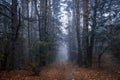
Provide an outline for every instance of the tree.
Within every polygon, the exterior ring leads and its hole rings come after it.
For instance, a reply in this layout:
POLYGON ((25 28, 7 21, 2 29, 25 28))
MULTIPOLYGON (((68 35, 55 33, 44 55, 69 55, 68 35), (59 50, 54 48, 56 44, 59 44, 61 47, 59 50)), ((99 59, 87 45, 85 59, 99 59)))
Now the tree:
POLYGON ((90 54, 88 54, 88 0, 85 0, 84 3, 84 15, 85 13, 84 18, 83 32, 83 38, 82 42, 83 50, 82 48, 83 52, 84 58, 84 63, 85 67, 89 67, 90 66, 88 58, 89 58, 90 54))
POLYGON ((97 20, 96 22, 97 15, 97 11, 98 7, 97 9, 98 5, 98 0, 94 0, 94 4, 93 13, 94 14, 93 17, 93 22, 92 20, 93 23, 91 29, 90 42, 88 47, 88 51, 89 57, 88 55, 89 66, 92 66, 92 59, 94 46, 95 32, 95 30, 97 26, 97 20))
POLYGON ((76 16, 74 16, 75 20, 75 23, 77 35, 77 39, 78 49, 78 60, 77 61, 79 66, 82 66, 83 62, 81 50, 81 40, 80 36, 81 38, 81 33, 80 20, 80 0, 73 1, 74 3, 74 11, 73 9, 74 13, 72 13, 76 16))

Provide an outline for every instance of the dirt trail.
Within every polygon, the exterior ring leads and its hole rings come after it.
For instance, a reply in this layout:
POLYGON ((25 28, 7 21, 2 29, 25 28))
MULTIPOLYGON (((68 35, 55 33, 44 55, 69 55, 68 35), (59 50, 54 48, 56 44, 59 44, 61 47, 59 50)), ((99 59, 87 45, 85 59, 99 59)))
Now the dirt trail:
POLYGON ((79 68, 76 66, 74 66, 67 62, 59 62, 54 63, 48 66, 43 68, 39 75, 40 76, 32 76, 32 72, 30 71, 23 71, 25 70, 17 71, 8 71, 10 72, 6 71, 0 72, 0 80, 117 80, 117 76, 105 70, 94 69, 90 68, 79 68))
POLYGON ((79 68, 76 66, 74 66, 69 63, 65 62, 60 62, 62 63, 55 63, 50 66, 50 67, 43 69, 41 73, 41 78, 42 76, 43 80, 117 80, 117 76, 116 76, 113 74, 105 70, 102 70, 90 68, 79 68))

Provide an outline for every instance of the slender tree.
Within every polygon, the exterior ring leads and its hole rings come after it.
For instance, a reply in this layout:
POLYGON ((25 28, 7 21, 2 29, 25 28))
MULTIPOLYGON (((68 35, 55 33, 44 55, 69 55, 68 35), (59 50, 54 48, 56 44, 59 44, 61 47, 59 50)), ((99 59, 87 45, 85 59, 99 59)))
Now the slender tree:
POLYGON ((82 48, 83 52, 83 56, 84 54, 83 58, 84 56, 84 63, 85 67, 86 67, 90 66, 87 64, 89 64, 88 57, 89 56, 88 51, 88 0, 85 0, 84 3, 84 18, 83 31, 83 38, 82 42, 83 50, 82 48))
POLYGON ((97 24, 96 17, 97 19, 97 12, 98 0, 94 0, 94 8, 93 11, 94 11, 93 15, 94 13, 93 18, 93 22, 92 20, 93 24, 91 28, 90 42, 89 44, 88 51, 89 57, 88 55, 89 66, 92 66, 92 59, 93 53, 94 43, 95 35, 95 31, 97 24))
POLYGON ((78 60, 77 61, 79 66, 82 66, 83 62, 81 48, 81 37, 80 39, 81 35, 80 36, 81 32, 80 34, 81 30, 80 27, 81 29, 80 24, 80 0, 75 0, 74 3, 75 3, 74 6, 75 6, 74 9, 75 9, 74 14, 76 16, 73 16, 77 19, 75 19, 76 23, 75 25, 76 27, 77 37, 78 51, 78 60))

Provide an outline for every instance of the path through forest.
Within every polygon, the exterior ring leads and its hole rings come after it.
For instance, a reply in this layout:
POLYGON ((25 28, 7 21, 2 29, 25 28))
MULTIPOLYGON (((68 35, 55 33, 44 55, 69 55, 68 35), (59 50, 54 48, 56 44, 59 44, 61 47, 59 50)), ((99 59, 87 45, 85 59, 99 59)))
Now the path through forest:
POLYGON ((77 66, 73 66, 73 65, 67 62, 57 62, 55 63, 54 63, 50 65, 43 68, 39 75, 40 76, 35 76, 31 75, 34 74, 30 71, 26 71, 22 70, 18 71, 6 71, 0 72, 0 80, 117 80, 117 76, 114 74, 112 74, 112 73, 105 70, 96 69, 90 68, 78 68, 77 66))

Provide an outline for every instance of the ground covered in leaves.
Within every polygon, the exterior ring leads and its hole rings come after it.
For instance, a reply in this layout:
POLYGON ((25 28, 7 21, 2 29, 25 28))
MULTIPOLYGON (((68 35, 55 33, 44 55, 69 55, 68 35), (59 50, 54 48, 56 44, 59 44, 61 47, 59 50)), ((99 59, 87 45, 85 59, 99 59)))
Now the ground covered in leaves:
POLYGON ((41 72, 40 72, 38 76, 33 75, 33 72, 31 71, 20 70, 18 71, 1 71, 0 74, 0 80, 118 80, 117 78, 118 76, 113 73, 106 70, 93 68, 79 68, 76 66, 71 65, 70 63, 64 62, 60 62, 58 63, 54 63, 50 65, 43 68, 41 72))

